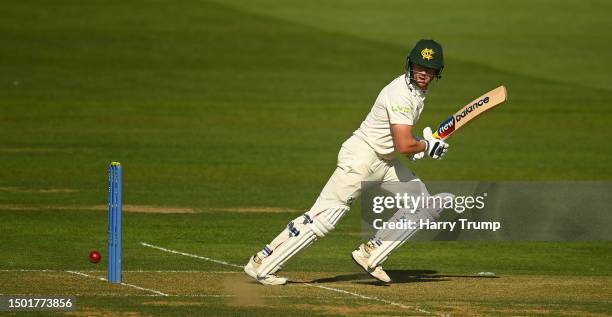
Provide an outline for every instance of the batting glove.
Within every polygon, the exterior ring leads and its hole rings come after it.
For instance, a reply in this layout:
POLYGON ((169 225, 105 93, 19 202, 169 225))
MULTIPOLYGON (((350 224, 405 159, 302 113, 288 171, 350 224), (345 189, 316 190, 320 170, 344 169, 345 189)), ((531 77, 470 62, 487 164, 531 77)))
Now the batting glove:
POLYGON ((423 131, 423 137, 427 144, 426 148, 423 152, 432 158, 437 159, 442 159, 448 150, 449 144, 441 140, 434 138, 432 131, 430 127, 426 127, 423 131))
POLYGON ((411 161, 416 161, 422 159, 424 157, 425 153, 426 152, 421 152, 414 154, 411 159, 413 160, 411 161))

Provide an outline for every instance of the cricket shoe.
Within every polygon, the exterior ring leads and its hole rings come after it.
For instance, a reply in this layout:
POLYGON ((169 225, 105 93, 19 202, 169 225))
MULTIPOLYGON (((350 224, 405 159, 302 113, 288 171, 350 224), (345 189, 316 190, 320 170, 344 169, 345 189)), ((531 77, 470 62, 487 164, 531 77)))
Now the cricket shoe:
POLYGON ((383 282, 387 283, 391 282, 391 278, 388 275, 383 269, 381 265, 376 266, 373 270, 367 265, 369 253, 368 255, 366 247, 363 243, 358 249, 352 252, 352 257, 355 262, 360 266, 370 275, 376 279, 383 282))
POLYGON ((287 283, 287 278, 282 277, 278 277, 273 274, 269 274, 262 278, 258 277, 257 272, 256 274, 256 269, 259 265, 255 260, 256 255, 252 256, 247 264, 244 268, 245 273, 251 277, 255 279, 262 284, 267 285, 283 285, 287 283))

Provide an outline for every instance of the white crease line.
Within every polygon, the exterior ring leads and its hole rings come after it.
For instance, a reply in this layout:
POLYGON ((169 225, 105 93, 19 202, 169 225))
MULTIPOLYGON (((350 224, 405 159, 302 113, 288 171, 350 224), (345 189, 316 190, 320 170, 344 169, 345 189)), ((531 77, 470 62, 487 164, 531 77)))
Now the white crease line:
MULTIPOLYGON (((415 310, 419 312, 429 314, 434 314, 430 312, 413 306, 409 306, 387 300, 368 296, 335 288, 319 285, 308 283, 303 283, 303 285, 314 287, 345 294, 364 299, 370 300, 377 301, 394 306, 400 307, 406 309, 415 310)), ((239 268, 243 269, 243 266, 235 264, 217 260, 206 257, 201 256, 168 249, 143 242, 141 242, 142 245, 148 247, 160 250, 166 252, 172 253, 205 260, 225 265, 239 268)))
POLYGON ((127 283, 122 282, 119 284, 126 286, 132 287, 140 290, 152 292, 162 296, 168 296, 168 294, 155 290, 147 288, 142 287, 135 285, 127 283))
POLYGON ((0 272, 65 272, 61 270, 43 269, 0 269, 0 272))
MULTIPOLYGON (((166 297, 189 298, 222 298, 237 297, 237 295, 223 294, 198 294, 176 295, 166 295, 164 296, 156 294, 99 294, 75 293, 70 296, 86 297, 84 296, 99 297, 166 297)), ((328 298, 337 299, 346 299, 346 297, 331 297, 327 296, 323 297, 314 296, 288 295, 265 295, 260 298, 307 298, 330 299, 328 298)), ((27 294, 23 293, 19 294, 6 294, 0 293, 0 296, 38 296, 41 294, 27 294)))
MULTIPOLYGON (((218 274, 237 274, 242 273, 237 271, 215 271, 193 270, 122 270, 122 272, 127 273, 195 273, 218 274)), ((65 270, 47 269, 0 269, 0 272, 55 272, 62 273, 66 272, 65 270)), ((99 273, 105 273, 108 271, 102 270, 81 270, 78 272, 99 273)))
POLYGON ((108 281, 105 278, 97 277, 91 275, 76 271, 67 270, 66 272, 77 275, 85 277, 97 279, 103 281, 108 281))
POLYGON ((149 244, 144 242, 140 242, 141 244, 142 245, 151 248, 157 249, 162 251, 181 255, 194 258, 201 259, 220 264, 234 267, 243 269, 243 266, 238 265, 230 263, 223 261, 213 259, 193 254, 181 252, 180 251, 172 250, 157 246, 149 244))
MULTIPOLYGON (((123 282, 120 283, 120 285, 131 287, 139 290, 151 292, 162 296, 169 296, 169 295, 159 291, 152 289, 141 287, 136 285, 123 282)), ((107 279, 106 278, 98 277, 80 272, 67 270, 66 272, 77 275, 85 277, 97 279, 103 281, 107 281, 107 279)))
POLYGON ((423 313, 430 314, 434 314, 430 312, 413 306, 408 306, 398 303, 376 297, 372 297, 352 292, 340 289, 333 288, 321 285, 317 285, 308 283, 305 283, 305 285, 324 289, 336 292, 347 294, 364 299, 371 300, 379 301, 391 305, 396 306, 407 309, 412 309, 423 313))
MULTIPOLYGON (((214 271, 194 270, 124 270, 121 272, 128 273, 195 273, 218 274, 238 274, 242 272, 232 271, 214 271)), ((82 272, 93 272, 91 273, 100 272, 105 272, 107 271, 99 270, 86 270, 82 272)))

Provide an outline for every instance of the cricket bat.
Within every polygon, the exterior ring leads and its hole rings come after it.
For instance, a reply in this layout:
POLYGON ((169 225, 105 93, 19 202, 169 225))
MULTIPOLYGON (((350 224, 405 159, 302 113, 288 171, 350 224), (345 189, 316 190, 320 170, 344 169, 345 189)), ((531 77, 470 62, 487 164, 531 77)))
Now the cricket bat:
POLYGON ((438 128, 434 133, 433 136, 438 139, 444 140, 476 118, 485 112, 498 106, 507 100, 507 92, 505 86, 499 86, 474 100, 462 108, 457 112, 441 123, 438 128))

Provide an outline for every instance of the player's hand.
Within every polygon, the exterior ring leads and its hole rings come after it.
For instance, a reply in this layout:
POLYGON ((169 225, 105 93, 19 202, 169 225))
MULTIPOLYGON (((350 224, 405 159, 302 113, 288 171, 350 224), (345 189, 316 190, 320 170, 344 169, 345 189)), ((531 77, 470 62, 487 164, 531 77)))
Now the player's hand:
POLYGON ((411 159, 412 161, 416 161, 421 159, 425 156, 425 152, 421 152, 414 154, 411 159))
POLYGON ((441 140, 434 138, 432 131, 430 127, 426 127, 423 131, 423 137, 427 144, 427 146, 424 152, 425 153, 432 158, 437 159, 442 159, 448 150, 449 144, 441 140))

